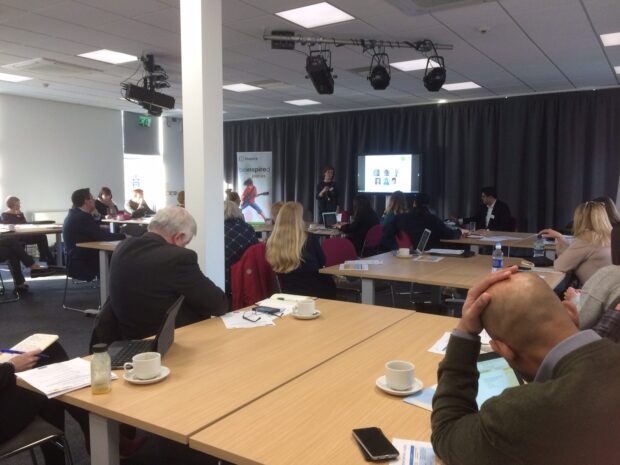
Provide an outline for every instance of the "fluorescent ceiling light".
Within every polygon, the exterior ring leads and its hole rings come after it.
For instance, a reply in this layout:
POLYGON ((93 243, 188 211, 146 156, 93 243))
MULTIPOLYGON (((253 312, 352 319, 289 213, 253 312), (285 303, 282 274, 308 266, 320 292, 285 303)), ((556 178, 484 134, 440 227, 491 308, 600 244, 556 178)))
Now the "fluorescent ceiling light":
POLYGON ((320 104, 320 102, 308 99, 300 99, 298 100, 293 100, 283 102, 285 103, 298 106, 302 106, 315 105, 320 104))
MULTIPOLYGON (((426 69, 428 59, 417 59, 413 60, 391 63, 390 62, 390 66, 406 72, 408 71, 421 70, 426 69)), ((435 61, 431 60, 431 67, 435 67, 436 63, 435 61)))
POLYGON ((356 19, 354 17, 326 2, 322 2, 316 4, 275 13, 276 15, 292 22, 306 28, 312 28, 356 19))
POLYGON ((108 63, 113 64, 121 64, 136 61, 139 59, 135 56, 105 49, 101 49, 103 50, 99 50, 78 55, 78 56, 94 60, 108 63))
POLYGON ((613 46, 620 45, 620 31, 615 33, 601 34, 600 37, 602 41, 604 46, 613 46))
POLYGON ((456 83, 448 84, 443 84, 442 89, 449 91, 467 90, 470 89, 480 88, 481 87, 477 84, 471 81, 456 83))
POLYGON ((249 91, 262 90, 262 88, 242 83, 237 83, 239 84, 235 84, 225 85, 224 84, 223 89, 236 92, 245 92, 249 91))
POLYGON ((436 102, 439 104, 447 103, 449 101, 446 99, 440 99, 436 102))
POLYGON ((614 67, 616 74, 620 74, 620 66, 616 66, 614 67))
POLYGON ((4 81, 15 82, 20 82, 28 80, 30 80, 33 78, 18 75, 2 73, 0 73, 0 80, 4 81))

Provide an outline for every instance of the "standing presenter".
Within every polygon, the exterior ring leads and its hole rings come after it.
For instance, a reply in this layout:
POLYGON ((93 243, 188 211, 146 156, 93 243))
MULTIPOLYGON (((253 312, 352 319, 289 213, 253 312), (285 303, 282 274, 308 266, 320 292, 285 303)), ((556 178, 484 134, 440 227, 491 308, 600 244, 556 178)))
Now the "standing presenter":
POLYGON ((335 183, 333 180, 335 172, 334 168, 329 165, 323 168, 322 173, 323 179, 318 184, 316 189, 317 193, 316 197, 318 201, 318 205, 319 221, 322 221, 322 214, 325 212, 336 212, 338 207, 339 194, 335 183))

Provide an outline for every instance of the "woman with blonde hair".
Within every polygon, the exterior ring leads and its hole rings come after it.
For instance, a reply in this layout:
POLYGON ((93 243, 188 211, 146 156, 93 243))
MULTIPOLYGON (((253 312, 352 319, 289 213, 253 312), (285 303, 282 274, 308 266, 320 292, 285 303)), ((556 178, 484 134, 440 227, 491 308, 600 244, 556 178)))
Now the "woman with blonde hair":
POLYGON ((307 295, 325 298, 335 298, 336 292, 335 284, 330 276, 319 274, 318 270, 325 266, 325 257, 318 240, 317 236, 307 233, 305 224, 303 220, 303 206, 296 202, 286 202, 279 211, 273 231, 267 242, 266 249, 266 259, 277 274, 282 288, 282 292, 294 294, 307 295))
POLYGON ((611 232, 612 228, 604 203, 589 201, 577 206, 574 215, 574 239, 571 243, 560 233, 552 229, 544 229, 539 233, 548 238, 555 238, 557 243, 557 257, 554 263, 554 268, 559 271, 566 272, 573 271, 581 283, 585 283, 598 269, 612 264, 611 255, 611 232))

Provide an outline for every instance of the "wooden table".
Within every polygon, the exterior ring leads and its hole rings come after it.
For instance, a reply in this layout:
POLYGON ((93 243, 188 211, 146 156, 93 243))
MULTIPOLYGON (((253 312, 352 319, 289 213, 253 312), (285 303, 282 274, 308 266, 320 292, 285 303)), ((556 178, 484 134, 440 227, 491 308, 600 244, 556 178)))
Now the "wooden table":
MULTIPOLYGON (((306 231, 312 234, 322 236, 333 237, 342 235, 342 232, 338 229, 335 228, 331 229, 322 228, 323 225, 318 223, 311 223, 307 224, 306 231)), ((257 233, 261 233, 263 237, 269 234, 273 231, 274 225, 270 223, 257 223, 250 223, 251 225, 257 233)))
POLYGON ((95 395, 87 388, 60 396, 61 401, 83 408, 91 413, 91 455, 93 465, 118 463, 118 433, 117 422, 123 422, 187 445, 190 436, 333 358, 377 333, 412 315, 411 311, 376 307, 325 300, 317 300, 317 307, 322 313, 319 319, 308 321, 297 320, 289 316, 277 319, 276 326, 228 330, 218 317, 176 330, 175 342, 163 360, 163 364, 172 370, 169 378, 157 384, 142 386, 131 385, 123 380, 113 381, 111 394, 95 395))
MULTIPOLYGON (((500 241, 503 247, 507 247, 507 256, 510 256, 511 248, 522 248, 533 249, 537 233, 517 232, 494 231, 482 230, 478 230, 471 233, 475 235, 482 236, 483 238, 477 238, 463 237, 458 239, 440 240, 444 243, 470 245, 476 253, 480 246, 494 247, 496 241, 484 240, 484 238, 494 237, 510 237, 514 239, 500 241)), ((545 249, 550 258, 554 259, 556 247, 555 243, 545 243, 545 249)))
POLYGON ((131 224, 142 225, 147 226, 150 222, 153 217, 148 217, 146 218, 137 218, 124 220, 122 219, 102 219, 101 221, 109 224, 109 229, 112 233, 116 232, 116 224, 131 224))
POLYGON ((95 249, 99 251, 100 284, 100 300, 102 306, 104 304, 109 294, 109 262, 108 257, 115 249, 121 241, 94 241, 92 242, 77 243, 76 246, 82 248, 95 249))
POLYGON ((190 440, 190 447, 240 465, 258 464, 285 465, 300 463, 356 465, 366 463, 350 431, 355 428, 379 426, 390 440, 396 438, 430 441, 430 412, 405 403, 402 398, 388 395, 375 386, 376 379, 384 373, 384 364, 391 359, 408 360, 416 364, 416 377, 422 380, 426 387, 436 383, 437 366, 443 356, 426 351, 446 331, 452 330, 458 322, 454 318, 415 313, 410 317, 368 339, 355 347, 192 436, 190 440))
MULTIPOLYGON (((380 280, 408 282, 437 286, 442 286, 469 289, 491 271, 491 257, 478 255, 466 258, 458 257, 445 257, 439 262, 431 262, 417 261, 413 258, 398 258, 390 252, 367 258, 381 260, 384 264, 376 265, 369 265, 369 271, 341 271, 338 264, 318 271, 324 274, 361 278, 362 284, 362 302, 368 304, 374 304, 375 286, 375 281, 380 280)), ((539 274, 553 289, 564 279, 564 273, 548 270, 541 270, 539 274)), ((521 259, 512 258, 504 258, 504 267, 521 263, 521 259)))
POLYGON ((13 235, 17 236, 21 235, 44 234, 54 234, 56 238, 56 242, 55 246, 56 250, 56 266, 63 266, 62 258, 63 260, 62 241, 61 237, 63 224, 43 224, 39 225, 35 224, 23 224, 21 225, 14 225, 14 230, 9 229, 9 225, 2 225, 0 228, 0 235, 13 235))

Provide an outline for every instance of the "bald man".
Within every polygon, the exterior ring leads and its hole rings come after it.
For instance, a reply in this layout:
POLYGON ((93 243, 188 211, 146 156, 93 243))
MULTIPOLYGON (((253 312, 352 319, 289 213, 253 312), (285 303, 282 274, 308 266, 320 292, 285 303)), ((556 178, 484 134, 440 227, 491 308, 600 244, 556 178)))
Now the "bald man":
POLYGON ((545 282, 533 273, 514 274, 514 269, 492 275, 470 290, 463 309, 463 315, 450 339, 444 360, 439 365, 437 390, 433 400, 432 427, 432 441, 435 452, 448 465, 510 465, 514 464, 551 465, 615 465, 620 463, 620 346, 600 337, 593 330, 579 331, 561 302, 545 282), (484 327, 492 338, 491 347, 503 357, 530 382, 525 385, 507 389, 501 394, 486 401, 479 411, 476 402, 478 373, 476 367, 480 346, 479 334, 484 327))

